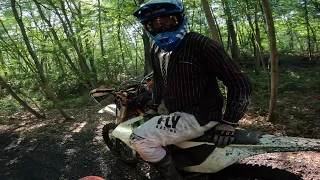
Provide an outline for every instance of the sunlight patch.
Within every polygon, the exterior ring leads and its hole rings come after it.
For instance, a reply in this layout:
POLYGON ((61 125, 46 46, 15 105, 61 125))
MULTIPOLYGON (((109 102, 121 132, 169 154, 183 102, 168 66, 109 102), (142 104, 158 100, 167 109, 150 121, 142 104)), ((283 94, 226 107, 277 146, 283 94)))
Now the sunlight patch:
POLYGON ((87 122, 84 122, 80 123, 75 123, 68 129, 71 131, 75 133, 78 132, 80 132, 85 125, 87 124, 87 122))
POLYGON ((75 156, 76 154, 79 150, 73 149, 67 149, 65 153, 66 155, 71 156, 75 156))
POLYGON ((32 125, 26 125, 22 127, 20 127, 16 129, 15 128, 15 132, 28 131, 34 130, 47 125, 49 124, 47 123, 41 122, 43 123, 40 123, 32 125))
POLYGON ((0 132, 3 131, 5 131, 9 129, 11 127, 7 125, 0 125, 0 132))
POLYGON ((291 71, 290 70, 290 75, 291 77, 300 78, 300 76, 291 71))
POLYGON ((97 126, 96 127, 95 135, 93 139, 93 141, 92 139, 94 145, 104 144, 103 138, 102 135, 102 130, 104 126, 106 123, 105 119, 104 121, 103 118, 99 118, 99 122, 97 126))
POLYGON ((62 142, 58 144, 61 146, 63 145, 68 141, 74 141, 74 139, 73 139, 71 134, 69 134, 65 135, 62 139, 62 142))
POLYGON ((5 150, 10 150, 10 149, 18 147, 23 140, 26 138, 22 136, 20 136, 17 140, 12 142, 10 145, 5 148, 5 150))
POLYGON ((17 163, 18 163, 18 158, 16 158, 14 159, 9 161, 6 165, 6 166, 11 165, 17 163))

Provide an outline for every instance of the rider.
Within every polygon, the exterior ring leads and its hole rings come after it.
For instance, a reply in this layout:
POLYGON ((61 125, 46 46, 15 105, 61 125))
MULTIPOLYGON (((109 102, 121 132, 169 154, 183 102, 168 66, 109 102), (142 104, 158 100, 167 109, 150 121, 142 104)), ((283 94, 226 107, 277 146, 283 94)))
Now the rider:
POLYGON ((181 178, 174 165, 171 157, 163 147, 167 145, 174 144, 201 136, 207 130, 211 128, 217 123, 213 122, 218 120, 219 124, 215 126, 214 143, 219 147, 223 147, 233 142, 235 127, 244 114, 247 109, 252 89, 251 85, 248 79, 236 66, 231 58, 217 42, 213 40, 195 32, 188 32, 184 6, 177 0, 150 0, 132 14, 137 17, 140 23, 142 23, 148 36, 153 42, 150 52, 154 74, 153 81, 153 106, 147 113, 151 113, 156 112, 162 99, 170 113, 169 115, 155 116, 135 130, 130 137, 130 142, 143 159, 156 165, 163 179, 172 179, 177 180, 181 178), (222 117, 223 97, 218 87, 217 78, 222 81, 228 89, 227 102, 225 113, 222 117))

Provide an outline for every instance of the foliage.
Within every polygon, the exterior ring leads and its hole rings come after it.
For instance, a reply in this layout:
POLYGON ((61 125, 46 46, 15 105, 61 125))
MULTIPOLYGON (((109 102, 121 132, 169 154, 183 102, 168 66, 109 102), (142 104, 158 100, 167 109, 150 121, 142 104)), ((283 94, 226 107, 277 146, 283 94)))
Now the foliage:
MULTIPOLYGON (((101 85, 111 87, 128 78, 142 75, 145 61, 141 27, 131 13, 140 6, 134 0, 126 1, 122 0, 100 1, 72 0, 68 1, 58 0, 6 0, 0 3, 0 76, 4 78, 14 91, 33 107, 39 106, 44 109, 53 107, 52 98, 47 95, 45 89, 41 84, 41 77, 34 61, 27 48, 17 22, 12 11, 12 3, 16 5, 19 17, 24 24, 29 41, 39 60, 48 84, 63 107, 75 104, 87 104, 83 98, 78 99, 74 97, 84 95, 91 89, 101 85)), ((320 24, 319 17, 320 10, 318 1, 312 0, 308 1, 300 0, 271 0, 271 4, 275 21, 278 49, 283 54, 290 54, 308 56, 308 42, 312 42, 310 48, 314 56, 319 55, 320 24), (307 26, 311 32, 307 34, 307 26), (309 20, 307 24, 306 20, 307 16, 309 20)), ((244 1, 234 0, 227 0, 237 36, 241 57, 246 66, 254 63, 254 42, 252 42, 252 32, 248 18, 253 22, 256 15, 261 33, 262 48, 267 51, 268 45, 264 16, 259 1, 253 0, 244 1)), ((210 36, 210 30, 207 24, 200 0, 183 0, 189 21, 189 29, 210 36)), ((226 50, 230 50, 230 34, 226 23, 227 17, 225 12, 226 0, 213 0, 209 2, 221 36, 223 45, 226 50)), ((309 88, 319 88, 306 82, 314 81, 314 79, 297 78, 281 75, 279 91, 284 94, 287 88, 296 83, 295 88, 304 91, 309 88)), ((259 102, 268 97, 268 79, 263 75, 254 75, 249 71, 250 78, 252 76, 256 95, 253 99, 259 102)), ((1 107, 9 111, 17 110, 17 105, 7 92, 1 90, 1 107)), ((257 105, 256 109, 265 110, 265 106, 257 105)), ((289 59, 280 60, 281 64, 289 59)))

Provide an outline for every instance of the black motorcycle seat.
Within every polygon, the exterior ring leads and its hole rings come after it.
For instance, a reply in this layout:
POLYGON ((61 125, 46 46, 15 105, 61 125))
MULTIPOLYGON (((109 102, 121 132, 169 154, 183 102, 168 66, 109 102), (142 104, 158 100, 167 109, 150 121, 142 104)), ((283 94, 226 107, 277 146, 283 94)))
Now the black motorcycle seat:
POLYGON ((237 129, 235 133, 235 138, 233 144, 252 144, 254 145, 260 143, 260 139, 263 134, 261 131, 252 131, 237 129))
MULTIPOLYGON (((240 129, 236 129, 235 134, 235 138, 233 142, 233 144, 250 144, 254 145, 259 143, 260 142, 260 138, 263 133, 260 131, 251 131, 240 129)), ((204 135, 197 138, 191 140, 191 141, 200 142, 212 142, 213 140, 213 129, 206 131, 204 135)))

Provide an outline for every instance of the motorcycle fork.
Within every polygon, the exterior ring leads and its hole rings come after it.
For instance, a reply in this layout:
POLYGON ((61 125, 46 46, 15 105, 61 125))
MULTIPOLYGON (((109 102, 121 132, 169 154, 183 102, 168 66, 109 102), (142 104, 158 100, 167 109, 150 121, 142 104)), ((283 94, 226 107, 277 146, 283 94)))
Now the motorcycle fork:
POLYGON ((120 115, 119 119, 120 123, 124 122, 127 117, 127 106, 123 105, 121 105, 120 111, 120 115))

